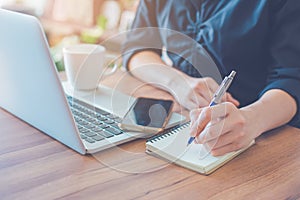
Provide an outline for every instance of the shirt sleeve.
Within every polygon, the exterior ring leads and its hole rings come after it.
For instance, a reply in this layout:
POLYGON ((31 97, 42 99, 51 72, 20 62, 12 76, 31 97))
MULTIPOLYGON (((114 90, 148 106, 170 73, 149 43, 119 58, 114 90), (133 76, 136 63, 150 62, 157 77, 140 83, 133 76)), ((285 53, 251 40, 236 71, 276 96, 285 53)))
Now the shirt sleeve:
POLYGON ((286 92, 292 96, 296 100, 297 106, 297 113, 294 117, 289 123, 290 125, 295 126, 300 128, 300 59, 300 4, 295 0, 281 0, 279 5, 274 7, 274 12, 272 17, 273 21, 272 28, 270 34, 271 38, 270 47, 271 61, 272 59, 267 85, 263 91, 262 91, 261 95, 267 91, 273 89, 280 89, 286 92))
POLYGON ((157 28, 158 26, 156 16, 156 8, 158 3, 154 0, 141 0, 138 7, 137 12, 130 31, 127 32, 126 36, 126 40, 123 44, 122 48, 123 66, 128 70, 128 64, 132 56, 138 52, 146 50, 150 50, 160 55, 161 55, 162 44, 160 34, 157 28))

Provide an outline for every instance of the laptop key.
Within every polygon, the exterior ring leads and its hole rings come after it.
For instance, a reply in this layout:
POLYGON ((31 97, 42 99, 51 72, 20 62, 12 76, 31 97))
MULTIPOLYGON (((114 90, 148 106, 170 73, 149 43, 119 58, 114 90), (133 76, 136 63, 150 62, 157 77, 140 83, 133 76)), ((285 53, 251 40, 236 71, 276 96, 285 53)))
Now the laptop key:
POLYGON ((114 134, 115 135, 119 135, 123 133, 124 132, 111 127, 110 127, 106 129, 105 130, 110 132, 114 134))
POLYGON ((80 132, 82 130, 85 129, 84 127, 78 124, 77 123, 77 127, 80 132))
POLYGON ((85 110, 84 113, 92 117, 95 117, 94 112, 93 112, 89 110, 85 110))
POLYGON ((75 121, 78 123, 84 121, 82 119, 75 116, 75 121))
POLYGON ((103 129, 105 129, 109 127, 109 126, 105 124, 103 124, 99 126, 103 129))
POLYGON ((117 129, 120 129, 117 123, 114 123, 109 125, 117 129))
POLYGON ((91 120, 92 118, 88 116, 86 116, 85 119, 87 121, 91 120))
POLYGON ((111 119, 115 119, 119 117, 118 116, 111 114, 110 113, 107 117, 111 119))
POLYGON ((82 134, 80 134, 80 136, 82 139, 86 139, 88 137, 82 134))
POLYGON ((95 128, 95 125, 91 124, 87 124, 86 126, 85 124, 85 128, 91 129, 95 128))
POLYGON ((97 116, 98 120, 103 121, 107 120, 107 118, 103 116, 97 116))
POLYGON ((115 121, 109 119, 104 122, 107 124, 113 124, 114 122, 115 121))
POLYGON ((81 118, 86 118, 86 115, 80 112, 77 112, 79 113, 75 115, 81 118))
POLYGON ((79 129, 80 133, 85 133, 89 132, 89 130, 83 127, 84 128, 79 129))
POLYGON ((100 135, 97 135, 93 137, 92 138, 97 141, 100 141, 106 138, 100 135))
POLYGON ((90 143, 95 143, 95 140, 94 140, 90 138, 88 138, 84 139, 84 140, 90 143))
POLYGON ((90 117, 86 119, 88 121, 92 123, 93 123, 98 120, 95 119, 90 117))
POLYGON ((83 121, 80 121, 77 123, 81 125, 84 126, 88 125, 88 122, 81 120, 83 121))
POLYGON ((92 137, 98 135, 94 132, 89 131, 87 132, 86 132, 83 134, 89 137, 92 137))
POLYGON ((73 108, 74 107, 78 110, 82 112, 83 110, 84 112, 84 107, 81 106, 77 104, 74 104, 73 108))
POLYGON ((99 132, 99 134, 106 138, 109 138, 114 136, 112 133, 108 132, 107 132, 103 130, 102 132, 99 132))
POLYGON ((96 127, 91 130, 95 132, 99 132, 103 131, 103 129, 96 127))
POLYGON ((93 124, 99 126, 97 125, 102 125, 103 123, 103 122, 96 120, 93 122, 93 124))
POLYGON ((80 105, 79 107, 78 105, 73 103, 71 106, 78 110, 80 109, 80 105))
POLYGON ((121 123, 122 119, 118 117, 119 118, 115 118, 114 121, 118 123, 121 123))

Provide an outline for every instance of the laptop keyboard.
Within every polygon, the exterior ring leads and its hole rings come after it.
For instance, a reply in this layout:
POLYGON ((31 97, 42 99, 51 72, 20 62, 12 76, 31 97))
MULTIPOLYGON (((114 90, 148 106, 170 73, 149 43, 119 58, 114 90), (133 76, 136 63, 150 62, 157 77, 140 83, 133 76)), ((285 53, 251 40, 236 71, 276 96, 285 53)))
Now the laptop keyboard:
POLYGON ((67 96, 68 102, 69 104, 79 131, 80 133, 80 137, 87 142, 93 143, 104 140, 104 139, 114 137, 124 133, 118 126, 118 124, 122 119, 112 114, 98 108, 93 107, 93 106, 74 98, 74 97, 67 96))

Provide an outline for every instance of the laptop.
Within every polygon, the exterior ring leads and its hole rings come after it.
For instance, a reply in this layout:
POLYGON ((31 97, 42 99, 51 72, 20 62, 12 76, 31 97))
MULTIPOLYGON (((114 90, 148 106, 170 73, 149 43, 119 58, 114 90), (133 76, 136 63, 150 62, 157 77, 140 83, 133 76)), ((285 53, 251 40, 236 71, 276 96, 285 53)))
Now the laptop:
MULTIPOLYGON (((0 9, 0 24, 1 28, 0 35, 0 92, 1 96, 0 101, 0 107, 33 126, 81 154, 91 154, 138 138, 151 136, 147 134, 135 132, 125 132, 119 129, 118 124, 134 100, 134 98, 120 92, 104 86, 99 86, 98 90, 92 93, 86 92, 74 92, 67 82, 61 83, 54 63, 50 54, 48 44, 43 30, 39 22, 36 18, 31 16, 0 9)), ((177 124, 185 120, 183 116, 176 113, 171 118, 169 122, 169 127, 177 124)))

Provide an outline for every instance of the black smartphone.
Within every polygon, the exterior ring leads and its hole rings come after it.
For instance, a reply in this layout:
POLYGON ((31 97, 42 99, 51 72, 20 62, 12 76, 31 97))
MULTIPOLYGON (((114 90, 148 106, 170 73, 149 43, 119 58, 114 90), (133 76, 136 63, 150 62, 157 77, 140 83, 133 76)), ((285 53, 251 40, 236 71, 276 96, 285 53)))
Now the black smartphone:
POLYGON ((119 125, 121 129, 129 131, 134 131, 150 133, 158 133, 164 129, 171 115, 174 102, 171 100, 167 100, 147 98, 141 98, 136 99, 136 100, 125 115, 122 121, 119 125))

